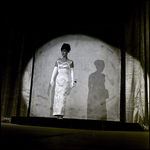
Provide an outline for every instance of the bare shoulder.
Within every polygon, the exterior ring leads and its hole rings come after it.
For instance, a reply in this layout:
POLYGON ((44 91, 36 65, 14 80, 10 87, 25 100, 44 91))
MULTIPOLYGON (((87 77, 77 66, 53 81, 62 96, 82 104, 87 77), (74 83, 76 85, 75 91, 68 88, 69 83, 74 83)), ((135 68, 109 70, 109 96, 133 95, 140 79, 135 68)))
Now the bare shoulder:
POLYGON ((55 65, 57 68, 58 66, 58 62, 60 59, 60 58, 56 60, 55 65))
POLYGON ((74 64, 73 60, 70 60, 70 67, 73 68, 74 68, 74 64))
POLYGON ((73 60, 68 60, 72 63, 74 63, 73 60))
POLYGON ((61 58, 59 58, 55 61, 58 62, 56 61, 61 61, 61 58))

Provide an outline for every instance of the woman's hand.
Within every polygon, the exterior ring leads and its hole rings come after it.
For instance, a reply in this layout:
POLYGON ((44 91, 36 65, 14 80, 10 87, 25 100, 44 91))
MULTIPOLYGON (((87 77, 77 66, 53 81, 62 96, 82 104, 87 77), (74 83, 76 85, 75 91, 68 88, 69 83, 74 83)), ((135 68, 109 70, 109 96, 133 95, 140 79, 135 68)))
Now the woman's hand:
POLYGON ((73 88, 75 86, 73 81, 71 84, 71 88, 73 88))
POLYGON ((75 79, 75 81, 71 83, 71 88, 75 87, 77 82, 75 79))
POLYGON ((54 84, 54 81, 51 81, 49 84, 47 94, 49 97, 50 93, 50 88, 53 88, 54 84))

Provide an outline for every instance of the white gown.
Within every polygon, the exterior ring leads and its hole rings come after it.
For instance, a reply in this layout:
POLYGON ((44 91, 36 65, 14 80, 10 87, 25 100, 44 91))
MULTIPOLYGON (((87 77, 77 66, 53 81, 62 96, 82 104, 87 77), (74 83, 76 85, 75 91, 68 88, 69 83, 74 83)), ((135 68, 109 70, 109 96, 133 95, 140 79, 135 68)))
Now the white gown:
POLYGON ((58 74, 56 78, 55 92, 53 108, 53 115, 61 115, 63 116, 65 112, 66 97, 70 94, 71 86, 71 71, 70 64, 73 62, 70 60, 66 61, 68 62, 63 62, 59 60, 57 60, 58 68, 58 74))

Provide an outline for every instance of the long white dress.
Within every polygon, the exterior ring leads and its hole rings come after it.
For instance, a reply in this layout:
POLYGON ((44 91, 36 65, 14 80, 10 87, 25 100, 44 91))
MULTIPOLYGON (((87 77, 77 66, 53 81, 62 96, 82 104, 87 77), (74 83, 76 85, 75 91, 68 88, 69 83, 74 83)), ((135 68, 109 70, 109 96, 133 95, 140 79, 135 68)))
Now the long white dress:
POLYGON ((60 115, 64 116, 65 111, 66 99, 67 95, 71 94, 70 93, 71 87, 71 71, 70 64, 73 62, 70 60, 66 61, 68 62, 63 62, 59 60, 57 60, 58 68, 58 74, 56 78, 55 92, 53 108, 53 115, 60 115))

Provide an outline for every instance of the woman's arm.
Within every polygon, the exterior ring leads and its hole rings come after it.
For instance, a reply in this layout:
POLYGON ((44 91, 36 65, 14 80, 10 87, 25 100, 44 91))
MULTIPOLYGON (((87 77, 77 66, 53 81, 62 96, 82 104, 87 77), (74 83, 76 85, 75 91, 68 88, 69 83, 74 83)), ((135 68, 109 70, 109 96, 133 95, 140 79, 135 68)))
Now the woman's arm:
POLYGON ((53 70, 50 82, 48 88, 48 92, 47 90, 48 97, 50 94, 50 88, 54 86, 54 80, 57 73, 58 68, 55 64, 55 66, 53 70))
POLYGON ((55 66, 52 73, 50 84, 52 87, 54 84, 54 80, 57 74, 58 67, 55 65, 55 66))
POLYGON ((74 78, 74 65, 73 60, 70 66, 71 68, 71 87, 72 89, 75 85, 74 78))
POLYGON ((57 74, 58 68, 58 64, 56 60, 55 65, 55 66, 53 70, 50 82, 50 85, 53 86, 54 84, 54 80, 57 74))

